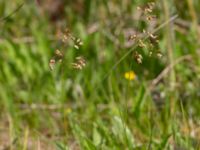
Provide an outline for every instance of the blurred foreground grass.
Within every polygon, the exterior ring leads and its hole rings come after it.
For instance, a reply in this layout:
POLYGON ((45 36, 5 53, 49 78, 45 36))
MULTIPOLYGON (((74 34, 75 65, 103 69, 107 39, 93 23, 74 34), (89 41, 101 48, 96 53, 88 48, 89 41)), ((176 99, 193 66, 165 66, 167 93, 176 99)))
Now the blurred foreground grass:
POLYGON ((143 55, 143 64, 137 64, 131 55, 127 57, 113 69, 112 68, 131 47, 127 45, 126 33, 141 30, 147 26, 142 18, 138 18, 137 6, 148 4, 146 0, 136 2, 126 0, 106 1, 78 0, 66 2, 64 19, 52 23, 47 19, 48 13, 43 14, 34 1, 25 1, 19 0, 14 2, 10 0, 5 1, 0 0, 0 16, 4 17, 17 8, 20 4, 24 3, 21 9, 5 20, 0 22, 0 106, 1 110, 0 117, 0 149, 24 149, 56 149, 61 150, 74 149, 114 149, 172 149, 195 150, 200 149, 200 65, 199 57, 200 53, 200 15, 200 4, 198 0, 169 1, 161 0, 156 2, 156 13, 158 17, 158 24, 161 24, 177 13, 179 17, 158 31, 159 41, 158 47, 163 55, 160 59, 156 56, 148 57, 147 49, 138 49, 143 55), (63 46, 56 38, 56 29, 68 27, 75 36, 81 38, 84 44, 78 51, 72 46, 63 46), (64 64, 56 66, 56 70, 50 71, 48 64, 50 59, 57 48, 66 50, 64 64), (87 61, 86 67, 78 72, 69 65, 78 55, 83 55, 87 61), (138 76, 133 80, 127 80, 123 75, 131 70, 138 76))

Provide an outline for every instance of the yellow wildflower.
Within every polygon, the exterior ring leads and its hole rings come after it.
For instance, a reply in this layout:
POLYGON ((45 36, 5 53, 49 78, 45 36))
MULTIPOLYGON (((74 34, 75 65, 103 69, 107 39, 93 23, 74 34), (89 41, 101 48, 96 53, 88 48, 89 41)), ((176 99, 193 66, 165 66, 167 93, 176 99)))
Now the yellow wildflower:
POLYGON ((136 79, 136 75, 134 71, 128 71, 127 73, 126 71, 124 75, 125 79, 130 80, 135 80, 136 79))
POLYGON ((71 108, 66 108, 64 112, 66 116, 67 115, 69 114, 73 111, 72 110, 71 108))

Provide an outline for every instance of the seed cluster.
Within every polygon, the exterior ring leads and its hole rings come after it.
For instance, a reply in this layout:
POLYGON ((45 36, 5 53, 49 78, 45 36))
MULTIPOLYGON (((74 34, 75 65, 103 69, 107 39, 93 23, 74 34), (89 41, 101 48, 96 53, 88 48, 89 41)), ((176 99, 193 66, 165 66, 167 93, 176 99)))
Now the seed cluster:
POLYGON ((61 39, 63 43, 67 43, 69 39, 73 41, 74 43, 74 48, 79 49, 82 44, 83 46, 83 41, 82 43, 81 39, 74 37, 69 30, 70 29, 65 29, 64 33, 60 33, 62 32, 58 31, 58 37, 61 38, 61 39))
POLYGON ((54 53, 54 57, 50 59, 49 66, 52 71, 55 67, 56 62, 60 62, 61 63, 63 59, 63 55, 64 57, 63 52, 59 51, 61 50, 56 49, 54 53))
MULTIPOLYGON (((57 36, 65 45, 70 39, 74 44, 74 48, 78 50, 79 48, 80 50, 80 46, 83 45, 83 41, 82 43, 81 39, 74 37, 69 30, 70 29, 65 29, 64 32, 58 31, 57 36)), ((58 49, 56 49, 54 53, 54 56, 50 59, 49 64, 50 69, 53 70, 55 67, 55 65, 57 62, 62 63, 62 62, 64 58, 64 51, 62 51, 58 49)), ((85 59, 81 56, 79 56, 75 58, 75 62, 71 64, 74 69, 83 69, 84 66, 85 68, 86 63, 85 59)))
MULTIPOLYGON (((158 49, 158 42, 159 44, 158 36, 150 32, 152 31, 146 31, 144 28, 143 31, 141 33, 142 36, 137 35, 139 34, 134 34, 130 35, 128 39, 129 41, 133 41, 137 43, 138 43, 138 47, 148 49, 149 51, 149 57, 151 57, 154 52, 156 52, 156 56, 161 59, 162 55, 159 49, 155 51, 152 49, 158 49), (145 39, 142 37, 148 37, 148 39, 146 42, 145 39)), ((153 2, 151 2, 146 5, 147 6, 141 7, 137 7, 138 11, 141 11, 142 17, 144 17, 146 21, 147 24, 149 24, 152 22, 150 21, 156 20, 157 16, 153 14, 154 7, 155 9, 155 3, 153 2)), ((133 53, 133 57, 138 64, 141 64, 143 59, 142 55, 136 50, 133 53)))
POLYGON ((142 55, 140 54, 136 51, 135 50, 134 55, 133 53, 134 58, 138 64, 141 64, 143 59, 142 55))
POLYGON ((86 63, 85 59, 81 56, 75 58, 76 60, 76 62, 72 63, 73 68, 77 69, 81 69, 79 70, 83 69, 84 66, 85 68, 86 63))

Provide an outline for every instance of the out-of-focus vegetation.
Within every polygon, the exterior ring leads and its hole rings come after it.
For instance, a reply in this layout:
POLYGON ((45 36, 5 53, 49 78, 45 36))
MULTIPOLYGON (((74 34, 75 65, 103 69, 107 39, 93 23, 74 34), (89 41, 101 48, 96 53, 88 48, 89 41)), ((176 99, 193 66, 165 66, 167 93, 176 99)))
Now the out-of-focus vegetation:
POLYGON ((200 33, 200 0, 156 0, 154 12, 157 18, 148 24, 138 7, 143 8, 150 1, 146 0, 135 1, 131 0, 71 0, 65 1, 56 10, 57 1, 49 0, 43 0, 41 4, 31 0, 0 0, 0 105, 0 149, 23 150, 29 149, 46 150, 70 150, 84 149, 88 150, 99 149, 107 150, 136 149, 166 149, 195 150, 200 149, 200 33), (129 42, 128 36, 137 33, 142 33, 144 29, 152 31, 164 23, 164 25, 156 32, 159 42, 151 49, 154 53, 149 57, 150 47, 135 47, 139 43, 129 42), (83 45, 77 50, 71 42, 63 44, 56 36, 58 30, 64 30, 68 28, 73 35, 83 41, 83 45), (61 64, 56 64, 55 69, 51 71, 49 67, 49 61, 52 57, 56 49, 63 50, 65 54, 61 64), (79 55, 86 59, 86 66, 81 70, 74 69, 71 65, 79 55), (138 63, 133 56, 136 51, 142 55, 142 64, 138 63), (174 20, 169 21, 172 17, 178 15, 174 20))

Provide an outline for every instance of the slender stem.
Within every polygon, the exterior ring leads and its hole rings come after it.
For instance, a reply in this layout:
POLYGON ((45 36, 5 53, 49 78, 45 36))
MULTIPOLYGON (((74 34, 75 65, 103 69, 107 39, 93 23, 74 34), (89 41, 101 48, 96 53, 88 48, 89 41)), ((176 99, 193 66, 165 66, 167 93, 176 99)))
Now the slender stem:
POLYGON ((2 21, 6 21, 8 19, 16 13, 23 7, 24 3, 20 4, 19 7, 18 5, 16 9, 11 12, 11 13, 4 17, 0 18, 0 23, 2 21))
POLYGON ((187 0, 187 4, 188 4, 189 11, 192 21, 192 25, 197 34, 198 39, 200 39, 200 29, 198 29, 198 19, 197 14, 194 7, 194 1, 192 0, 187 0))
POLYGON ((187 4, 188 4, 189 11, 192 21, 192 22, 195 28, 197 26, 198 22, 197 23, 198 18, 197 20, 197 15, 195 11, 194 4, 193 0, 187 0, 187 4))
MULTIPOLYGON (((165 30, 166 28, 166 33, 165 31, 166 37, 166 44, 169 61, 169 64, 173 64, 174 62, 173 50, 174 40, 175 40, 173 34, 173 25, 171 24, 167 24, 165 30)), ((176 80, 175 77, 176 77, 174 68, 173 68, 170 73, 169 76, 169 82, 170 90, 173 91, 176 80)), ((170 16, 169 2, 165 0, 163 0, 163 4, 164 10, 165 20, 169 20, 170 16)))
POLYGON ((29 131, 28 126, 25 130, 24 137, 23 150, 27 150, 28 141, 29 131))

